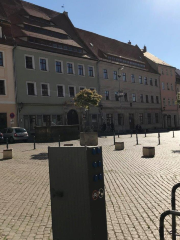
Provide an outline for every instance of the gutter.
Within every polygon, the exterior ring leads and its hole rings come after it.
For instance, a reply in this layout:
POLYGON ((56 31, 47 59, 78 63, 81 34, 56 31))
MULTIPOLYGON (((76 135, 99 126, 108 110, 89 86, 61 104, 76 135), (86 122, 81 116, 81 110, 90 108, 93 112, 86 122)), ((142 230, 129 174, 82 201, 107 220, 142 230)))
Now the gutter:
POLYGON ((16 73, 15 58, 15 51, 17 47, 17 45, 16 40, 13 47, 13 65, 14 79, 15 93, 15 100, 17 107, 16 112, 17 110, 17 122, 19 128, 19 114, 17 100, 17 82, 16 73))

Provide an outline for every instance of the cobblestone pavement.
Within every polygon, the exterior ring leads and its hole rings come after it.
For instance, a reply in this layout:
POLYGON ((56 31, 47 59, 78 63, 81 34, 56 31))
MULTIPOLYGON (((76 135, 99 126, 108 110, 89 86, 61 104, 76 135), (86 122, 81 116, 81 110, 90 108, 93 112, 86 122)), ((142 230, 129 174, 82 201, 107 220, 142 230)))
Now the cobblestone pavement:
MULTIPOLYGON (((146 138, 143 134, 139 136, 139 145, 136 145, 136 136, 122 135, 116 141, 124 141, 126 148, 122 151, 114 151, 113 137, 99 138, 99 145, 103 145, 103 152, 106 190, 107 220, 109 240, 134 240, 139 239, 146 240, 159 239, 159 235, 158 231, 159 225, 159 217, 162 212, 171 208, 171 190, 172 186, 180 181, 180 131, 176 131, 174 139, 171 132, 161 134, 161 145, 158 145, 158 141, 157 134, 148 134, 146 138), (156 146, 156 154, 154 158, 142 158, 142 146, 156 146)), ((12 160, 2 160, 2 151, 6 145, 0 145, 0 240, 31 240, 35 239, 52 240, 51 225, 51 216, 49 186, 49 179, 47 153, 47 146, 58 146, 59 143, 37 144, 34 151, 32 143, 19 143, 8 146, 13 148, 14 156, 12 160)), ((171 219, 167 218, 166 223, 166 239, 171 239, 167 232, 170 228, 171 219)), ((71 141, 75 145, 79 146, 79 141, 71 141)), ((180 201, 178 201, 177 207, 180 211, 180 201)), ((180 196, 177 190, 177 200, 180 196)))

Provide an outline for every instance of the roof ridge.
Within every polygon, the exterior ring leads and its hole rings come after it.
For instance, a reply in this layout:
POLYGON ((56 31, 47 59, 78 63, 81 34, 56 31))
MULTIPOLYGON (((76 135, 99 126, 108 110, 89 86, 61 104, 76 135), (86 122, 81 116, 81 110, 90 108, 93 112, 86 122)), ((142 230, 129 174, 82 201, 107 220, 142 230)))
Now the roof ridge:
POLYGON ((98 36, 106 38, 112 40, 119 42, 126 45, 136 47, 136 45, 134 45, 122 42, 116 39, 104 36, 93 32, 78 28, 76 28, 76 29, 86 32, 91 33, 95 35, 99 35, 98 36))

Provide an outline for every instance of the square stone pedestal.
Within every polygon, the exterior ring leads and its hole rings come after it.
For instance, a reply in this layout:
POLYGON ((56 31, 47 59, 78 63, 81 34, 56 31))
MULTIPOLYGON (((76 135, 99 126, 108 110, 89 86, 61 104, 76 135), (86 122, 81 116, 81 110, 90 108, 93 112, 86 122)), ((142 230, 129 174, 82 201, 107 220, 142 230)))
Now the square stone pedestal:
POLYGON ((115 142, 115 150, 123 150, 124 148, 124 142, 115 142))
POLYGON ((4 150, 3 151, 3 159, 12 159, 13 153, 12 155, 13 149, 6 149, 4 150))
POLYGON ((155 153, 155 147, 143 147, 143 156, 146 157, 154 157, 155 153))

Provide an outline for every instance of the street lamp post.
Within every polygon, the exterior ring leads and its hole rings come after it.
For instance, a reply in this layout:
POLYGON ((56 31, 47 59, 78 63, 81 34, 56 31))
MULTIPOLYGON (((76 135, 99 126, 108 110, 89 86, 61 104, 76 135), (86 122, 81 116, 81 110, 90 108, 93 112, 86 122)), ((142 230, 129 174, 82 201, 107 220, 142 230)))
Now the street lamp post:
POLYGON ((122 95, 123 97, 123 93, 121 93, 120 88, 120 82, 121 74, 119 74, 119 69, 121 72, 124 68, 124 66, 120 67, 122 68, 118 68, 118 72, 119 84, 118 97, 119 99, 122 95))

